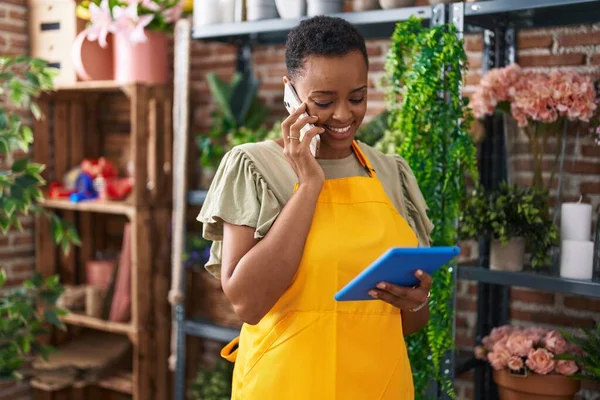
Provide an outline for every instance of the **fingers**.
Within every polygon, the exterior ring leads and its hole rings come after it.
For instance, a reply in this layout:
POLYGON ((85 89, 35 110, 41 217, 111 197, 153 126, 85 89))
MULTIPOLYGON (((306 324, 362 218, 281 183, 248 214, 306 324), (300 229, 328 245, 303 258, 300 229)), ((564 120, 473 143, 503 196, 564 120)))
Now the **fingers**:
POLYGON ((414 273, 418 280, 419 279, 421 283, 420 283, 419 287, 424 288, 428 290, 431 288, 433 281, 432 276, 421 270, 418 270, 414 273))
POLYGON ((306 116, 298 119, 291 125, 290 132, 290 136, 296 137, 300 138, 300 131, 306 124, 310 123, 314 124, 318 119, 318 117, 314 116, 306 116))
POLYGON ((285 136, 289 135, 289 132, 291 127, 293 123, 295 123, 298 118, 302 113, 306 111, 306 107, 307 109, 306 103, 302 103, 302 104, 298 109, 292 110, 292 111, 288 117, 283 121, 281 125, 282 127, 282 131, 284 135, 285 136))
POLYGON ((395 285, 386 282, 382 282, 377 285, 378 290, 377 291, 378 299, 382 296, 396 298, 397 300, 413 302, 419 305, 426 301, 428 296, 429 290, 424 288, 408 288, 395 285))
POLYGON ((313 128, 312 128, 306 132, 301 144, 303 146, 308 149, 313 138, 318 135, 324 132, 324 128, 320 127, 315 127, 313 128))

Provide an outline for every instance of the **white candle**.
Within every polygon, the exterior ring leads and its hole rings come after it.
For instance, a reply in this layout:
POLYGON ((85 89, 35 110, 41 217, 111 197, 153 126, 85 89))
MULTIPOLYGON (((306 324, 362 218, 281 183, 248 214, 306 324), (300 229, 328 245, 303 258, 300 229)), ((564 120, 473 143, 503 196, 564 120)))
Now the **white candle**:
POLYGON ((581 203, 563 203, 561 207, 561 240, 589 241, 591 234, 592 208, 591 204, 581 203))
POLYGON ((593 255, 594 245, 592 241, 580 241, 567 240, 562 241, 561 252, 560 275, 565 278, 576 279, 581 279, 588 280, 593 278, 593 255))

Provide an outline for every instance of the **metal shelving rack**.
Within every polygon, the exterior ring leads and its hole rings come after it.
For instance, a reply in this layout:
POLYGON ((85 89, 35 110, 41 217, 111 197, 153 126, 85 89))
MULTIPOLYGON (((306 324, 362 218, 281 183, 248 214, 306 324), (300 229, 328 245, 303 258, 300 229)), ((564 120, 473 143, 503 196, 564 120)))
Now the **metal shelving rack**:
MULTIPOLYGON (((239 335, 239 330, 218 326, 204 319, 187 318, 182 300, 185 283, 181 257, 185 240, 184 222, 187 205, 201 205, 206 195, 203 191, 187 191, 185 181, 187 161, 189 102, 189 67, 190 39, 231 43, 238 45, 238 71, 251 72, 252 45, 282 44, 287 34, 301 20, 269 20, 214 25, 192 29, 188 20, 179 21, 176 29, 175 46, 175 96, 174 119, 175 132, 174 155, 174 178, 173 201, 174 205, 172 262, 174 274, 170 300, 174 307, 174 330, 176 358, 175 367, 175 400, 183 400, 185 393, 185 337, 189 335, 226 342, 239 335)), ((491 0, 471 3, 460 2, 443 5, 336 14, 356 25, 367 39, 390 37, 397 22, 405 20, 414 14, 432 26, 449 22, 456 25, 460 34, 478 32, 484 36, 484 51, 483 70, 503 66, 516 61, 516 33, 518 29, 569 24, 600 22, 600 0, 491 0)), ((537 289, 600 297, 600 282, 582 282, 546 275, 530 273, 509 273, 489 270, 489 242, 481 240, 478 267, 459 266, 455 271, 455 279, 478 280, 478 303, 477 340, 481 340, 492 328, 508 321, 509 287, 515 285, 537 289)), ((486 122, 487 135, 480 152, 482 184, 487 187, 493 187, 506 176, 506 164, 502 131, 502 120, 490 117, 486 122)), ((449 354, 444 363, 445 373, 453 378, 456 373, 475 368, 475 399, 495 400, 497 396, 489 367, 476 362, 473 358, 455 360, 454 354, 449 354)), ((447 398, 438 394, 438 398, 447 398)))

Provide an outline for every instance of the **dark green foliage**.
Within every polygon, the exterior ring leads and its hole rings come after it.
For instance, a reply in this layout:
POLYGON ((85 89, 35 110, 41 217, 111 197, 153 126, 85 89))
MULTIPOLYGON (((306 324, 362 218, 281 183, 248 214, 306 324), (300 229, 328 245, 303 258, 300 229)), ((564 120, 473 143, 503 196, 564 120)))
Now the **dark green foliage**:
POLYGON ((212 115, 213 121, 209 134, 201 134, 197 136, 197 144, 201 154, 201 166, 217 166, 225 153, 232 147, 241 143, 261 141, 267 134, 267 130, 262 127, 269 112, 268 108, 261 103, 258 97, 259 81, 249 75, 238 73, 234 75, 230 83, 226 83, 213 73, 208 73, 207 79, 211 94, 218 108, 212 115))
POLYGON ((533 267, 547 266, 550 261, 550 249, 558 243, 558 229, 553 223, 548 211, 548 197, 546 192, 535 188, 522 188, 502 182, 497 189, 486 193, 479 185, 465 202, 460 220, 459 231, 460 237, 464 239, 476 238, 484 236, 499 240, 505 244, 512 238, 522 237, 526 239, 529 249, 532 253, 531 262, 533 267))
POLYGON ((192 397, 197 400, 230 400, 231 396, 231 388, 233 372, 233 364, 223 359, 218 359, 212 368, 208 368, 201 366, 200 370, 190 389, 192 397))
POLYGON ((555 355, 554 360, 573 360, 580 366, 580 373, 573 376, 574 378, 592 380, 600 383, 600 324, 596 324, 595 328, 580 329, 581 337, 577 337, 562 329, 561 332, 567 341, 574 344, 580 348, 582 352, 570 352, 560 355, 555 355))
POLYGON ((367 123, 362 124, 358 131, 356 135, 356 139, 361 141, 371 146, 373 146, 382 139, 385 133, 388 129, 389 111, 384 111, 376 116, 371 120, 367 123))
POLYGON ((14 290, 4 289, 6 278, 5 270, 0 270, 0 292, 4 292, 0 298, 0 378, 23 378, 22 370, 28 361, 39 354, 46 359, 49 354, 54 351, 53 347, 42 345, 38 336, 48 333, 45 327, 48 323, 64 330, 64 325, 58 317, 67 314, 66 310, 56 307, 55 304, 63 290, 56 275, 45 280, 38 273, 14 290))
POLYGON ((32 214, 46 214, 51 220, 52 232, 56 243, 67 253, 71 244, 81 244, 78 235, 72 224, 59 218, 52 213, 42 208, 37 204, 42 198, 41 187, 46 184, 41 174, 46 166, 31 162, 27 156, 13 161, 13 153, 18 150, 27 153, 33 141, 33 134, 31 128, 23 123, 21 115, 13 108, 7 108, 12 103, 13 107, 30 111, 35 119, 43 118, 39 108, 34 99, 43 92, 52 90, 53 86, 52 80, 56 73, 56 69, 50 68, 46 62, 39 59, 21 56, 17 57, 0 57, 0 132, 0 156, 8 161, 9 169, 0 170, 0 228, 5 235, 10 228, 22 229, 20 217, 32 214))
MULTIPOLYGON (((462 40, 458 36, 455 28, 450 25, 425 28, 417 17, 398 24, 392 38, 392 43, 386 63, 387 97, 390 113, 388 136, 383 138, 385 151, 398 153, 405 158, 413 170, 429 208, 429 216, 435 226, 432 236, 433 245, 455 245, 457 241, 457 223, 462 202, 466 194, 466 174, 470 174, 473 180, 478 181, 475 146, 469 132, 472 116, 467 99, 461 95, 461 87, 467 67, 467 60, 462 40)), ((431 380, 437 381, 445 393, 454 396, 451 380, 442 373, 445 368, 440 364, 445 354, 453 350, 453 316, 452 300, 455 286, 452 271, 455 266, 450 264, 435 274, 430 304, 430 320, 425 329, 407 339, 415 386, 416 399, 422 399, 431 380)))

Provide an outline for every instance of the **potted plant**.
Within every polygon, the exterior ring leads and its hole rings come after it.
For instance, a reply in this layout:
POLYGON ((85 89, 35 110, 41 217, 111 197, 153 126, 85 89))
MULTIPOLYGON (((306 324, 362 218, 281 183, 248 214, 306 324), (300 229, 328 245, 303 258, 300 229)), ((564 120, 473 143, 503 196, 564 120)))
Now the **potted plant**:
POLYGON ((531 253, 531 265, 535 268, 546 265, 550 262, 549 250, 558 242, 558 230, 551 220, 547 212, 547 197, 540 191, 534 188, 522 188, 502 182, 496 190, 485 191, 481 186, 477 186, 470 197, 466 199, 459 221, 459 233, 462 239, 475 238, 479 236, 486 236, 492 239, 490 251, 490 269, 518 271, 523 269, 525 252, 528 247, 531 253))
POLYGON ((4 287, 7 280, 6 272, 2 269, 0 275, 0 381, 10 379, 24 379, 31 374, 27 369, 27 364, 40 354, 45 360, 50 353, 54 352, 54 348, 42 343, 40 336, 48 333, 46 327, 49 323, 63 330, 67 329, 58 317, 67 314, 67 311, 56 306, 56 302, 64 289, 59 283, 59 276, 53 276, 44 280, 41 275, 37 273, 31 278, 26 280, 18 287, 10 289, 4 287))
POLYGON ((168 82, 168 34, 173 32, 175 23, 184 13, 184 0, 83 0, 77 7, 77 15, 81 18, 90 21, 89 25, 83 33, 91 42, 97 40, 102 48, 106 48, 109 43, 108 35, 112 33, 113 43, 114 80, 125 83, 131 82, 164 83, 168 82))
POLYGON ((217 106, 216 110, 211 114, 212 120, 210 131, 206 134, 197 134, 196 141, 200 154, 200 161, 202 172, 201 188, 208 188, 216 170, 224 154, 235 145, 262 140, 268 133, 262 127, 270 110, 260 102, 258 95, 259 81, 249 75, 237 72, 232 78, 230 82, 225 82, 214 73, 207 74, 207 81, 213 98, 217 106))
POLYGON ((559 331, 533 327, 526 328, 510 325, 505 325, 493 329, 489 335, 483 338, 482 344, 475 347, 475 355, 478 359, 487 361, 494 370, 493 375, 494 380, 498 386, 500 400, 572 400, 580 388, 580 382, 572 377, 580 370, 576 362, 569 360, 559 360, 554 357, 576 350, 577 346, 573 343, 568 341, 559 331))
POLYGON ((563 330, 561 332, 565 338, 576 346, 568 351, 555 357, 555 360, 559 360, 574 361, 579 367, 579 372, 573 375, 574 378, 600 382, 600 323, 598 323, 592 328, 578 330, 581 334, 577 336, 563 330))

